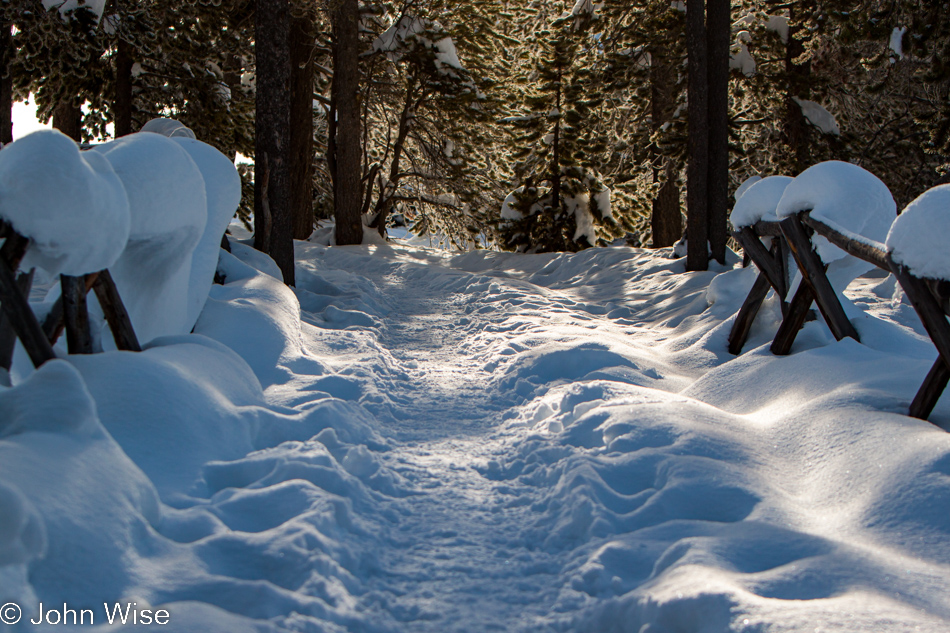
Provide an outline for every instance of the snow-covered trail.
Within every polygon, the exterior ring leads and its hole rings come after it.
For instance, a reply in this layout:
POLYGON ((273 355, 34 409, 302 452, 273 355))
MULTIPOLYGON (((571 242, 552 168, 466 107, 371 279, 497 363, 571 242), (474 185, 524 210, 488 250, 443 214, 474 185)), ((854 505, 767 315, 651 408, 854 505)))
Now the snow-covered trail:
MULTIPOLYGON (((666 252, 607 247, 571 254, 442 253, 399 245, 336 247, 297 243, 297 289, 282 285, 272 260, 232 239, 233 255, 220 254, 224 285, 215 285, 192 335, 161 338, 139 354, 116 352, 57 359, 0 393, 0 529, 0 579, 0 598, 30 604, 100 605, 117 600, 163 606, 173 617, 165 631, 220 633, 632 632, 639 633, 946 631, 950 618, 950 433, 903 415, 935 352, 890 278, 868 277, 852 285, 846 308, 863 341, 835 341, 821 322, 807 323, 788 358, 767 352, 781 312, 767 300, 741 357, 726 353, 727 332, 756 272, 729 268, 689 274, 666 252)), ((935 421, 950 426, 950 398, 935 411, 935 421)))
MULTIPOLYGON (((378 345, 393 352, 406 373, 377 386, 386 398, 380 402, 364 399, 362 405, 373 414, 392 443, 381 462, 411 485, 412 493, 398 500, 400 523, 377 554, 380 572, 365 583, 371 595, 405 631, 493 631, 538 630, 538 622, 551 611, 561 588, 563 558, 523 539, 537 519, 532 503, 533 487, 517 484, 502 486, 486 475, 487 464, 505 459, 513 432, 504 430, 504 422, 526 398, 513 390, 498 389, 492 350, 512 333, 549 329, 552 321, 579 326, 565 304, 577 305, 567 294, 509 280, 475 277, 469 273, 448 271, 432 276, 430 262, 380 261, 375 269, 360 263, 360 275, 378 291, 373 300, 385 314, 378 328, 378 345)), ((349 274, 346 258, 337 270, 319 266, 321 280, 349 274)), ((317 323, 322 319, 304 310, 303 320, 317 323)), ((300 284, 305 305, 307 283, 300 284)), ((300 263, 305 268, 314 264, 312 260, 300 263)))

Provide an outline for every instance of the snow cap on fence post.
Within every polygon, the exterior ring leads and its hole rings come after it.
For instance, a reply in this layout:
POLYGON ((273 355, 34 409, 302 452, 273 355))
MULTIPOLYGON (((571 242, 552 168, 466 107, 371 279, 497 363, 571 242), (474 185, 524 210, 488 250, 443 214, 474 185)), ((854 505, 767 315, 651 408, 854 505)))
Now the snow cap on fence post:
MULTIPOLYGON (((887 186, 873 174, 856 165, 839 161, 829 161, 814 165, 805 170, 787 186, 776 210, 779 218, 789 217, 803 211, 810 211, 812 216, 847 236, 864 241, 883 243, 892 222, 896 216, 896 204, 887 186)), ((815 236, 812 240, 820 257, 826 264, 847 257, 846 253, 820 236, 815 236)))
POLYGON ((112 265, 123 251, 130 233, 130 214, 128 197, 121 181, 107 160, 95 153, 81 152, 74 141, 57 130, 39 130, 4 147, 0 153, 0 217, 8 221, 17 232, 32 241, 22 264, 23 268, 40 267, 53 275, 61 273, 74 276, 97 272, 112 265))
POLYGON ((193 325, 188 323, 188 288, 193 252, 203 233, 207 222, 207 206, 204 181, 198 167, 186 151, 175 141, 158 134, 136 133, 93 148, 109 161, 128 191, 131 226, 127 247, 110 270, 127 308, 135 330, 143 345, 158 336, 188 333, 193 325))
POLYGON ((947 244, 950 233, 950 185, 940 185, 926 191, 908 205, 892 224, 885 243, 894 261, 907 267, 915 276, 950 281, 950 249, 947 244))

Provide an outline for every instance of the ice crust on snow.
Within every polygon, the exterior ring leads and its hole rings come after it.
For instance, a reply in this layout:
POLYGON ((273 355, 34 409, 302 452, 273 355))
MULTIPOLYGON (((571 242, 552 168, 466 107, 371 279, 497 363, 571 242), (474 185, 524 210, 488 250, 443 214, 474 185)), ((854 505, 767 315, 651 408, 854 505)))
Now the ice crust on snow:
POLYGON ((57 130, 41 130, 26 136, 0 150, 0 217, 11 223, 15 230, 32 240, 23 264, 24 268, 39 266, 52 275, 63 273, 76 276, 99 271, 112 265, 125 247, 130 231, 129 202, 121 181, 108 161, 93 153, 82 153, 72 140, 57 130))
POLYGON ((771 176, 753 181, 747 188, 740 187, 737 193, 737 199, 730 216, 730 221, 734 229, 740 229, 747 226, 752 226, 761 221, 779 221, 776 211, 788 185, 794 180, 790 177, 782 176, 771 176))
POLYGON ((893 222, 887 235, 885 244, 895 262, 902 264, 919 277, 950 280, 950 249, 946 240, 950 233, 950 185, 941 185, 928 190, 909 204, 893 222))
POLYGON ((144 344, 158 336, 187 333, 193 324, 189 319, 195 312, 194 304, 200 301, 189 297, 189 288, 194 252, 207 226, 208 212, 204 182, 201 171, 181 144, 161 135, 142 131, 96 147, 92 150, 110 162, 128 194, 131 224, 128 242, 121 256, 110 269, 140 342, 144 344))

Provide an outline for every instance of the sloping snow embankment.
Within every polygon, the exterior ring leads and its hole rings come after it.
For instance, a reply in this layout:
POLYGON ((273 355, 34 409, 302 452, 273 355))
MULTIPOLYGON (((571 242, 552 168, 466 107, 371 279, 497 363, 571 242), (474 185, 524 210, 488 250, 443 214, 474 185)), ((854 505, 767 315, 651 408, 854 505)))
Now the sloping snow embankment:
MULTIPOLYGON (((0 588, 27 607, 63 603, 102 612, 101 602, 134 601, 139 609, 168 609, 173 631, 472 631, 476 630, 789 631, 945 630, 950 608, 944 588, 949 577, 950 438, 943 431, 902 414, 935 355, 888 278, 861 278, 848 290, 863 344, 834 340, 820 321, 807 324, 789 358, 773 357, 766 348, 781 316, 773 299, 766 302, 741 358, 724 351, 731 321, 756 273, 738 269, 689 274, 663 251, 593 249, 575 254, 529 256, 481 252, 452 257, 416 248, 328 247, 299 243, 298 289, 293 292, 259 269, 274 271, 261 257, 235 242, 235 257, 222 255, 223 286, 214 287, 193 335, 158 339, 141 355, 115 352, 53 362, 12 388, 0 388, 0 518, 0 588)), ((950 404, 943 402, 933 418, 950 425, 950 404)))

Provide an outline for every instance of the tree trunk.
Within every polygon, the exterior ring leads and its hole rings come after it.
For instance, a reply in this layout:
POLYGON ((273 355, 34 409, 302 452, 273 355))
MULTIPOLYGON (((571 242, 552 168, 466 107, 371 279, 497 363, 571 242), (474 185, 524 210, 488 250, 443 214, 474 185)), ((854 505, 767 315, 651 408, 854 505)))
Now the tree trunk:
MULTIPOLYGON (((652 203, 651 227, 653 248, 667 247, 676 243, 682 235, 682 216, 680 206, 680 193, 676 181, 676 168, 673 160, 659 154, 655 145, 651 145, 651 160, 653 164, 653 183, 663 182, 652 203)), ((654 133, 672 118, 674 107, 672 93, 671 67, 661 53, 653 50, 651 69, 651 110, 654 133)))
POLYGON ((336 241, 337 245, 358 244, 362 243, 363 229, 360 215, 361 203, 361 168, 359 82, 359 0, 331 0, 331 18, 333 29, 332 55, 333 59, 332 100, 335 107, 336 120, 334 144, 334 213, 336 225, 336 241))
POLYGON ((132 97, 132 70, 133 62, 131 54, 131 46, 120 37, 118 41, 115 64, 116 68, 115 87, 116 91, 114 107, 115 111, 114 120, 114 133, 116 138, 130 134, 133 130, 132 115, 133 102, 132 97))
POLYGON ((704 0, 687 0, 686 35, 687 39, 688 71, 687 218, 687 271, 707 270, 708 266, 708 206, 708 100, 707 47, 704 0))
POLYGON ((292 19, 290 52, 291 60, 291 174, 291 204, 293 220, 293 238, 300 240, 308 239, 313 230, 313 168, 314 152, 313 139, 314 125, 313 121, 314 41, 312 22, 307 17, 292 19))
POLYGON ((728 96, 731 26, 731 0, 707 0, 707 15, 708 145, 709 158, 707 182, 708 198, 708 216, 707 235, 711 250, 711 256, 721 264, 725 264, 729 199, 729 100, 728 96))
POLYGON ((0 21, 0 144, 12 143, 12 108, 13 104, 12 85, 12 75, 9 68, 14 52, 10 25, 5 16, 0 21))
MULTIPOLYGON (((794 101, 794 97, 801 99, 809 99, 810 93, 811 61, 800 64, 794 62, 804 51, 803 41, 797 38, 802 29, 796 25, 790 29, 786 49, 785 69, 788 80, 786 91, 786 109, 784 127, 784 135, 789 151, 789 159, 792 175, 796 175, 808 167, 810 162, 809 143, 809 126, 799 104, 794 101)), ((790 21, 794 22, 796 8, 792 7, 790 21)))
POLYGON ((255 48, 257 77, 255 131, 255 248, 270 255, 280 268, 286 285, 295 285, 292 217, 290 203, 290 100, 290 28, 291 20, 289 0, 256 0, 255 17, 255 48))
POLYGON ((82 113, 77 97, 72 100, 60 102, 55 108, 53 112, 53 119, 52 124, 54 128, 60 131, 78 143, 81 143, 82 113))

